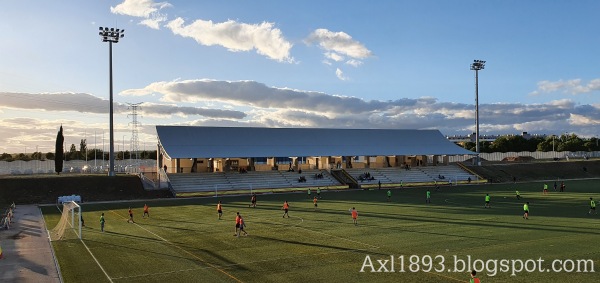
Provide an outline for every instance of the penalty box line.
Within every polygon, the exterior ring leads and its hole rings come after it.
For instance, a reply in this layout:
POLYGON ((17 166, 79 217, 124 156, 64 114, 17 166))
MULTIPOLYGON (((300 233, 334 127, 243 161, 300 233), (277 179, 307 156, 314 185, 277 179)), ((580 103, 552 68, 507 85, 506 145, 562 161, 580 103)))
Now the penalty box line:
MULTIPOLYGON (((166 239, 147 229, 134 222, 135 225, 145 231, 153 235, 159 239, 172 246, 197 259, 199 260, 210 267, 226 275, 237 282, 244 283, 241 280, 221 269, 219 267, 208 262, 194 254, 171 242, 166 239)), ((111 212, 117 215, 123 219, 128 219, 120 214, 112 210, 108 210, 111 212)))
MULTIPOLYGON (((381 247, 373 245, 354 240, 353 240, 339 236, 334 235, 323 232, 313 230, 303 227, 299 226, 299 224, 297 225, 290 225, 290 227, 300 229, 311 232, 324 235, 329 237, 341 239, 345 241, 346 241, 358 244, 369 247, 372 249, 378 249, 381 247)), ((284 225, 286 225, 286 223, 278 222, 279 221, 274 221, 259 217, 253 217, 256 219, 262 219, 263 221, 284 225)), ((304 219, 300 217, 294 216, 289 217, 292 218, 296 218, 300 219, 302 224, 304 221, 304 219)))

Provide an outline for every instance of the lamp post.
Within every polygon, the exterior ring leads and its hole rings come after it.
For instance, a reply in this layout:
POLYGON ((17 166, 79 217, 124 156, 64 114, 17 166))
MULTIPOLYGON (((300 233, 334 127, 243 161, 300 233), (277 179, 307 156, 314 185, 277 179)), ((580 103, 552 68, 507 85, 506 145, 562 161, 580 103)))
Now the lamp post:
POLYGON ((480 159, 479 152, 480 154, 479 135, 479 115, 478 92, 478 71, 484 69, 486 61, 480 60, 474 60, 474 62, 470 65, 470 69, 475 71, 475 96, 476 110, 475 108, 476 116, 476 152, 477 156, 476 158, 476 162, 478 166, 482 164, 480 164, 480 159))
POLYGON ((112 43, 118 43, 119 39, 124 37, 124 30, 120 29, 111 28, 105 27, 99 27, 99 34, 102 38, 102 42, 109 42, 109 84, 110 94, 109 101, 110 105, 109 109, 110 115, 109 129, 110 133, 109 150, 109 169, 108 176, 115 176, 114 165, 114 140, 113 117, 113 88, 112 65, 112 43))

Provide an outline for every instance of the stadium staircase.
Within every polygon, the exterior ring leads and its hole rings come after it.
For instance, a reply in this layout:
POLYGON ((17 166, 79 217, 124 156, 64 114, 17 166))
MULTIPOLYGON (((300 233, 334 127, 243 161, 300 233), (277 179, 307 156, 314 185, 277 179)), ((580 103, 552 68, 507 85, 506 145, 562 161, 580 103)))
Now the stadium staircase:
POLYGON ((348 185, 351 188, 355 189, 360 187, 356 179, 351 176, 346 170, 342 169, 334 169, 332 170, 331 171, 331 175, 337 179, 340 183, 348 185))

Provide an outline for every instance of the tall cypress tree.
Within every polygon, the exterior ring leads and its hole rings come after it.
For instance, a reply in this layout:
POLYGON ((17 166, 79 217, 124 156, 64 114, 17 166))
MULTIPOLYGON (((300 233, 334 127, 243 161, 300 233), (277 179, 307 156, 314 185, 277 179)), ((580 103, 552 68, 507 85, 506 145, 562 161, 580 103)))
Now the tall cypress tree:
POLYGON ((55 152, 55 172, 59 175, 62 171, 63 168, 64 152, 63 144, 64 140, 62 124, 57 135, 56 141, 55 152))

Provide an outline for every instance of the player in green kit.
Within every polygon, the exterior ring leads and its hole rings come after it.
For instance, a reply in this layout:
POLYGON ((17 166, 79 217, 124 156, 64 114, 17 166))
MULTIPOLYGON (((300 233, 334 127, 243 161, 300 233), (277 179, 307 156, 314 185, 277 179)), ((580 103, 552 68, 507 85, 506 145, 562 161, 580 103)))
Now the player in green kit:
POLYGON ((311 196, 311 192, 310 187, 307 191, 308 197, 310 200, 311 196))
POLYGON ((387 193, 387 201, 389 202, 391 198, 392 193, 391 190, 388 190, 387 193))
POLYGON ((529 202, 526 202, 523 207, 524 213, 523 217, 524 219, 528 219, 529 209, 529 202))
POLYGON ((426 194, 426 203, 431 203, 430 197, 431 199, 431 193, 429 189, 427 189, 426 194))
POLYGON ((518 190, 516 190, 516 197, 519 201, 521 199, 520 194, 518 190))
POLYGON ((590 209, 588 213, 588 215, 593 213, 593 214, 597 214, 595 208, 596 210, 596 204, 594 200, 590 196, 590 209))
POLYGON ((486 194, 485 199, 485 204, 484 208, 491 208, 490 202, 491 196, 490 198, 489 194, 486 194))

